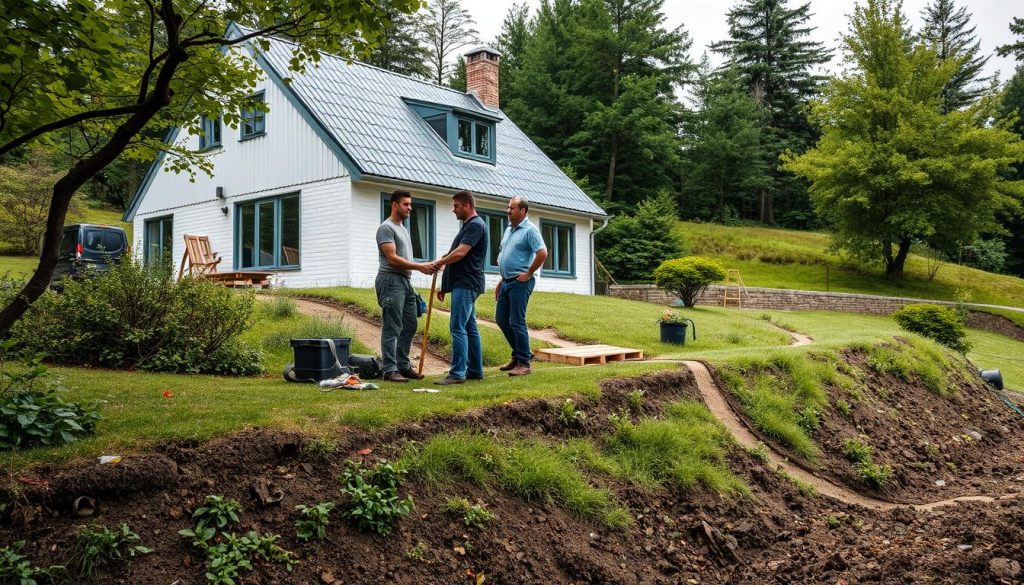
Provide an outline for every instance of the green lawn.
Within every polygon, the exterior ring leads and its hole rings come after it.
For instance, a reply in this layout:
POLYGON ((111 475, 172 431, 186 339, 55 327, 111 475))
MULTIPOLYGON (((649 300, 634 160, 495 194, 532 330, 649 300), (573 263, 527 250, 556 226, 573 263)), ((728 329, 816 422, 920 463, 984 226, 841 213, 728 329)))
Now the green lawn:
POLYGON ((948 300, 954 300, 959 290, 967 294, 970 302, 1024 307, 1024 279, 991 273, 947 263, 942 265, 933 281, 927 281, 927 260, 913 253, 907 260, 905 280, 897 281, 886 278, 880 266, 868 267, 843 262, 840 258, 826 253, 830 238, 826 234, 759 227, 735 227, 704 223, 679 222, 677 230, 691 252, 719 260, 728 268, 739 269, 746 286, 872 294, 948 300))
POLYGON ((34 256, 4 256, 0 255, 0 275, 8 274, 12 277, 17 278, 27 278, 33 273, 38 264, 38 257, 34 256))
POLYGON ((54 449, 35 449, 7 455, 4 459, 15 469, 36 461, 63 461, 79 457, 137 452, 165 439, 200 440, 253 427, 284 427, 314 433, 345 425, 372 427, 527 398, 551 398, 576 394, 596 394, 599 380, 679 367, 669 363, 628 363, 597 367, 575 367, 540 364, 529 378, 511 378, 492 369, 486 378, 434 394, 412 393, 417 384, 382 383, 377 391, 321 391, 316 385, 288 383, 279 377, 243 378, 145 373, 79 368, 53 368, 55 373, 63 376, 70 389, 67 398, 74 400, 105 400, 96 436, 54 449), (174 394, 169 398, 163 396, 164 391, 174 394))

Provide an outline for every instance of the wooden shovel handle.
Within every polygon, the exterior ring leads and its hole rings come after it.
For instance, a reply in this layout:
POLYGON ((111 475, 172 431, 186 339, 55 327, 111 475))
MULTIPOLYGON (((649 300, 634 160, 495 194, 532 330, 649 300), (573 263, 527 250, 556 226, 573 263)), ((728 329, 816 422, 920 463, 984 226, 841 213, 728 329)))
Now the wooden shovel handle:
POLYGON ((429 295, 426 319, 422 340, 421 353, 417 373, 418 375, 422 375, 424 367, 427 348, 427 343, 430 324, 437 280, 437 273, 435 272, 432 279, 431 289, 429 295))

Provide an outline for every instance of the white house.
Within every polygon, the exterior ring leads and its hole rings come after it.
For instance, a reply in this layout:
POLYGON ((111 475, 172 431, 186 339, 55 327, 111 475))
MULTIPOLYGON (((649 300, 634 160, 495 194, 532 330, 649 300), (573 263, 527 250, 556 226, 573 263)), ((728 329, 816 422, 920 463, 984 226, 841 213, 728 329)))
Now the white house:
MULTIPOLYGON (((162 157, 157 158, 124 215, 132 223, 144 261, 179 260, 184 252, 183 234, 208 234, 214 250, 223 256, 221 270, 274 270, 287 287, 347 286, 372 287, 378 267, 375 230, 386 214, 389 192, 401 187, 414 193, 414 206, 410 224, 417 259, 434 259, 446 252, 460 225, 451 211, 451 195, 464 189, 472 191, 489 231, 489 286, 495 285, 497 249, 506 224, 505 211, 508 199, 519 194, 531 201, 530 218, 540 228, 550 253, 537 282, 537 290, 593 294, 593 231, 607 221, 607 215, 499 110, 498 105, 498 53, 486 47, 467 54, 468 94, 328 55, 303 75, 293 74, 288 85, 283 81, 292 46, 276 39, 268 52, 254 54, 265 74, 256 93, 269 106, 269 113, 243 112, 243 124, 235 131, 215 119, 203 119, 204 137, 172 132, 171 142, 204 151, 213 161, 213 177, 199 172, 193 184, 187 174, 168 173, 162 157)), ((414 272, 416 286, 429 286, 429 277, 414 272)))

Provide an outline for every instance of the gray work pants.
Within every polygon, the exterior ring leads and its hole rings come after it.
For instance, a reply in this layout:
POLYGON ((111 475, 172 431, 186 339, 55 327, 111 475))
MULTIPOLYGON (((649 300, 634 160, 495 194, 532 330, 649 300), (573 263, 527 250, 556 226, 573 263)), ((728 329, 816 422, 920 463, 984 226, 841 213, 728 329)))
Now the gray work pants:
POLYGON ((382 324, 381 343, 382 365, 384 373, 413 370, 409 357, 412 340, 417 330, 417 304, 416 295, 409 278, 399 274, 383 272, 377 274, 375 287, 378 303, 382 310, 382 324))

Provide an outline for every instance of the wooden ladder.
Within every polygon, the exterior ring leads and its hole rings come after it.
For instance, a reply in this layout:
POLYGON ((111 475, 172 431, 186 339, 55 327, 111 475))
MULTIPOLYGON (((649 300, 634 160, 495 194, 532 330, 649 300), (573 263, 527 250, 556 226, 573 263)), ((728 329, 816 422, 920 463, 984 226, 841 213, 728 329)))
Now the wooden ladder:
POLYGON ((729 306, 730 302, 735 301, 736 306, 742 308, 742 297, 746 292, 746 288, 743 282, 738 269, 728 269, 725 284, 723 290, 723 307, 729 306))

